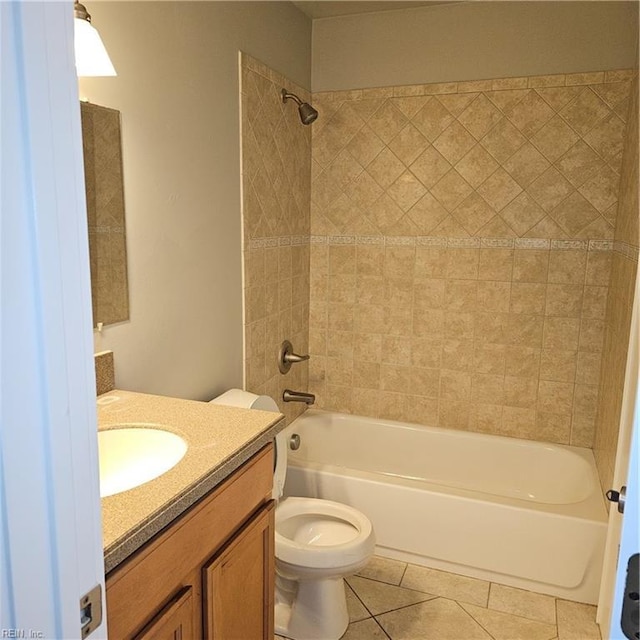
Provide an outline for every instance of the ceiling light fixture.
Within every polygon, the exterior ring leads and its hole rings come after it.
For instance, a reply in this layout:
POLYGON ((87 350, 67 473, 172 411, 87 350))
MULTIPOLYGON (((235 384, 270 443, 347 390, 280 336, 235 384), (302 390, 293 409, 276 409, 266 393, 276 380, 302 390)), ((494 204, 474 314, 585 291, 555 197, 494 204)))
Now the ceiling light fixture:
POLYGON ((93 76, 117 76, 116 72, 98 32, 91 24, 91 17, 84 6, 75 0, 74 5, 74 36, 76 69, 78 77, 93 76))

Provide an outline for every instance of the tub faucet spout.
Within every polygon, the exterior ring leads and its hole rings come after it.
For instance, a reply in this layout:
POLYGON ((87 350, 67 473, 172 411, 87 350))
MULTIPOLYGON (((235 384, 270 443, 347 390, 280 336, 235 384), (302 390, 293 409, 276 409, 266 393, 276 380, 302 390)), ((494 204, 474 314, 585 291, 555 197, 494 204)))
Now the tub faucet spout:
POLYGON ((315 395, 313 394, 285 389, 282 397, 284 402, 303 402, 309 405, 313 404, 315 401, 315 395))

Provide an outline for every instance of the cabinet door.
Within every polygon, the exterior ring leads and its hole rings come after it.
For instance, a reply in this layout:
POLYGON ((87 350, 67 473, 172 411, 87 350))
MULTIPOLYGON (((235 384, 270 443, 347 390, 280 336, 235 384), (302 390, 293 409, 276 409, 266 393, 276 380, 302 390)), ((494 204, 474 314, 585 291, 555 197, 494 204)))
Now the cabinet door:
POLYGON ((274 594, 274 503, 272 502, 257 513, 254 517, 212 560, 203 570, 205 628, 207 640, 273 640, 274 594))
POLYGON ((186 587, 158 613, 150 623, 139 634, 135 636, 135 640, 194 640, 194 600, 192 587, 186 587))

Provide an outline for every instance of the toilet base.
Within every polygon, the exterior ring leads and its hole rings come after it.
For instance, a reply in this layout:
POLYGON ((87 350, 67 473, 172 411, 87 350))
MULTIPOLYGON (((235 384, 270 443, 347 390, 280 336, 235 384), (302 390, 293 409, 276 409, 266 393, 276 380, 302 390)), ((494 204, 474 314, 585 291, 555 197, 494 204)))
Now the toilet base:
POLYGON ((275 632, 296 640, 338 640, 345 632, 349 623, 344 582, 343 578, 331 578, 296 581, 276 576, 275 632))

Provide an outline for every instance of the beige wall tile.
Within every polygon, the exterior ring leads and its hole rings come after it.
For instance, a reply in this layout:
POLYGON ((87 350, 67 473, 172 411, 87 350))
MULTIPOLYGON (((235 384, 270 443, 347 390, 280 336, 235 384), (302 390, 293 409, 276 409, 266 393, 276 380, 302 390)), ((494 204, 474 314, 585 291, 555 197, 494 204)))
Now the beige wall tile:
POLYGON ((580 317, 582 309, 583 286, 568 284, 547 284, 546 291, 545 316, 552 316, 580 317))
MULTIPOLYGON (((632 191, 628 177, 619 188, 618 175, 627 92, 626 76, 601 84, 606 76, 585 74, 570 78, 571 86, 561 86, 565 76, 521 78, 433 87, 414 86, 336 94, 326 105, 330 117, 314 130, 311 226, 316 234, 354 236, 345 244, 310 245, 310 348, 330 357, 318 367, 331 383, 317 379, 321 407, 338 380, 348 380, 349 366, 336 363, 342 354, 351 367, 351 399, 343 392, 331 403, 363 412, 370 403, 370 414, 408 419, 448 427, 562 442, 587 442, 594 434, 594 400, 607 393, 595 394, 602 360, 607 305, 628 299, 629 289, 622 284, 609 296, 609 278, 630 279, 620 271, 612 275, 612 252, 554 240, 601 240, 613 237, 620 187, 632 191)), ((305 274, 305 262, 288 246, 281 255, 291 254, 290 273, 280 268, 278 247, 275 274, 269 248, 248 258, 248 305, 254 323, 271 313, 273 283, 277 283, 277 297, 285 312, 303 290, 304 280, 290 277, 305 274), (272 277, 260 281, 261 262, 272 277)), ((256 212, 275 210, 274 194, 267 189, 256 212)), ((611 455, 601 443, 600 468, 611 467, 611 455)), ((637 227, 624 214, 619 223, 637 234, 637 227)), ((300 306, 289 322, 300 326, 300 306)))
POLYGON ((540 359, 540 349, 514 345, 506 347, 506 366, 505 373, 509 376, 534 378, 537 379, 539 375, 540 359))
POLYGON ((572 420, 571 416, 538 411, 536 415, 536 439, 544 441, 549 441, 562 444, 570 444, 572 425, 572 420))
POLYGON ((544 315, 546 302, 547 290, 547 285, 542 283, 512 282, 511 287, 510 307, 509 309, 510 313, 523 314, 544 315))
POLYGON ((576 370, 578 354, 574 351, 556 350, 551 350, 543 349, 541 354, 540 375, 541 380, 565 382, 574 382, 576 377, 576 370))
POLYGON ((543 341, 543 348, 550 349, 559 349, 578 350, 580 334, 580 322, 579 318, 562 317, 546 317, 544 322, 543 341))
POLYGON ((533 408, 536 406, 537 398, 538 382, 537 378, 527 377, 521 377, 506 375, 504 381, 504 404, 509 407, 528 408, 533 408))

